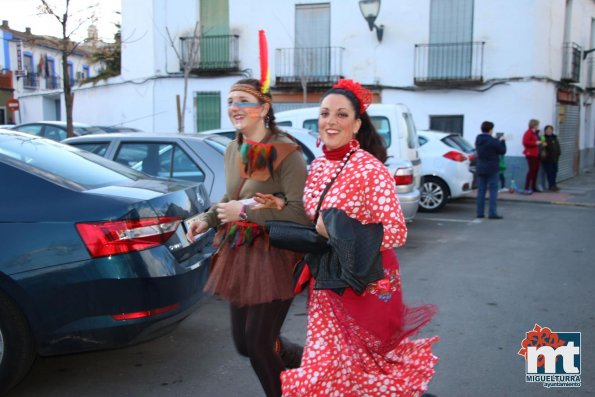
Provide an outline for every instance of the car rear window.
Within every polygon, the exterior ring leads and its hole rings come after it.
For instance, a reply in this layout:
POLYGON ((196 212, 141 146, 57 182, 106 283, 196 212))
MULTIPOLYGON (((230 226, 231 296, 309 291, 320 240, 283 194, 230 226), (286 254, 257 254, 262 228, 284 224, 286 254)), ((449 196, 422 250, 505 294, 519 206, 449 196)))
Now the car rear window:
POLYGON ((314 132, 319 132, 318 125, 318 119, 307 119, 309 120, 304 120, 303 124, 303 128, 308 129, 314 132))
POLYGON ((92 189, 108 185, 124 183, 142 178, 144 175, 93 154, 48 140, 31 139, 20 137, 13 139, 4 139, 0 148, 0 159, 21 168, 26 169, 54 182, 72 187, 76 186, 83 189, 92 189))
POLYGON ((475 149, 468 141, 459 135, 453 134, 442 139, 445 144, 451 147, 462 151, 465 153, 473 153, 475 149))
POLYGON ((74 142, 68 144, 101 156, 105 156, 106 151, 109 146, 109 142, 85 142, 79 143, 74 142))
POLYGON ((189 156, 186 152, 177 145, 172 143, 146 142, 126 142, 122 143, 114 159, 119 163, 151 175, 160 177, 181 179, 198 182, 204 182, 205 178, 205 173, 189 156))

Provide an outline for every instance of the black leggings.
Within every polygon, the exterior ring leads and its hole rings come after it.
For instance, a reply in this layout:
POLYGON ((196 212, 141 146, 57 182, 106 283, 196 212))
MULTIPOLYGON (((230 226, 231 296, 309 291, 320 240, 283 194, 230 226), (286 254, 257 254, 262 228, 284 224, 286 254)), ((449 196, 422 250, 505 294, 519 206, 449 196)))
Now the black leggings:
POLYGON ((252 366, 265 392, 267 397, 281 397, 280 373, 286 368, 279 355, 274 348, 275 342, 280 333, 282 325, 290 307, 292 300, 278 300, 270 303, 239 307, 230 304, 232 338, 237 350, 241 355, 249 358, 252 366))

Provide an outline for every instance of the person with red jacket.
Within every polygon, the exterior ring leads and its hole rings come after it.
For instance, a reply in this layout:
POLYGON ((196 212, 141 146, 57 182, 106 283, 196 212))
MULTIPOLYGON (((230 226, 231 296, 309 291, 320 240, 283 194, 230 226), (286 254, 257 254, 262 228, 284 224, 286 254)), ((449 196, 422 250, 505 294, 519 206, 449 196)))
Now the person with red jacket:
POLYGON ((539 121, 535 119, 530 119, 527 131, 524 133, 522 142, 524 147, 523 153, 527 159, 528 167, 528 171, 526 176, 525 187, 529 194, 535 191, 539 191, 536 186, 540 162, 540 147, 542 143, 539 138, 539 121))

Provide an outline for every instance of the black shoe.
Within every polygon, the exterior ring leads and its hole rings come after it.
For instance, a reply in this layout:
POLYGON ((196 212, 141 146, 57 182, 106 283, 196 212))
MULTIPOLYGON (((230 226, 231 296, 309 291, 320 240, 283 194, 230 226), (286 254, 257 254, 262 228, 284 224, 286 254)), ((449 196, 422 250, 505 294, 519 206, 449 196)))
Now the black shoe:
POLYGON ((299 368, 301 364, 301 362, 303 351, 303 347, 297 344, 291 342, 285 338, 280 336, 279 338, 280 344, 280 350, 279 354, 286 368, 290 369, 299 368))
POLYGON ((485 216, 483 215, 477 215, 477 218, 485 218, 485 216))
POLYGON ((498 215, 494 215, 496 216, 489 216, 489 219, 503 219, 503 217, 498 215))

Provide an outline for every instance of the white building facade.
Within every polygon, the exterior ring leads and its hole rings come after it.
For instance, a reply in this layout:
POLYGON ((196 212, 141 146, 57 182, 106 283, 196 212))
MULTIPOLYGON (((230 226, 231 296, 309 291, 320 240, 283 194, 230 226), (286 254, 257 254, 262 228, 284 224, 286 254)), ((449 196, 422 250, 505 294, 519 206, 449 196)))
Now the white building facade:
POLYGON ((593 106, 593 66, 595 42, 595 0, 403 0, 382 2, 375 24, 383 27, 382 41, 378 40, 377 31, 371 32, 360 11, 358 0, 283 0, 124 0, 122 4, 122 74, 103 83, 75 87, 74 120, 95 124, 127 125, 150 131, 174 131, 178 129, 177 96, 183 99, 184 81, 180 59, 193 61, 184 116, 184 131, 191 132, 230 126, 226 113, 226 98, 229 87, 241 77, 259 77, 258 30, 265 29, 268 40, 271 85, 276 111, 317 104, 321 94, 340 77, 351 78, 370 88, 378 102, 408 104, 419 129, 434 129, 458 132, 473 143, 483 121, 488 120, 508 136, 507 175, 523 183, 526 170, 521 138, 531 118, 539 119, 542 127, 552 124, 562 143, 559 180, 566 179, 595 164, 595 120, 593 106), (192 58, 189 54, 196 25, 198 51, 192 58))

